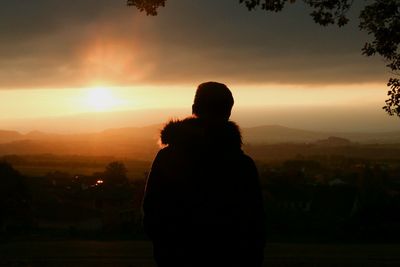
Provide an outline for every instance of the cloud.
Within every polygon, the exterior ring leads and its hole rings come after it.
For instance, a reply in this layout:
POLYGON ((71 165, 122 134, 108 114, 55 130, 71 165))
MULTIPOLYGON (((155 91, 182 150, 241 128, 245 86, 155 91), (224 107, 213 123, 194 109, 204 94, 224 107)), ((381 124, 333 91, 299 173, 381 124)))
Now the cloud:
POLYGON ((309 11, 301 5, 290 5, 283 13, 273 14, 262 11, 248 12, 245 7, 229 0, 217 1, 208 0, 198 1, 168 0, 165 8, 161 9, 157 17, 148 17, 134 9, 125 6, 125 1, 90 0, 84 1, 42 0, 31 1, 4 0, 0 12, 0 89, 46 87, 55 88, 88 86, 93 83, 105 83, 117 85, 187 83, 214 79, 240 83, 332 84, 339 83, 383 82, 387 75, 384 64, 376 59, 364 58, 359 50, 368 36, 358 31, 356 17, 359 6, 355 6, 351 24, 342 29, 331 27, 324 28, 313 23, 308 15, 309 11))

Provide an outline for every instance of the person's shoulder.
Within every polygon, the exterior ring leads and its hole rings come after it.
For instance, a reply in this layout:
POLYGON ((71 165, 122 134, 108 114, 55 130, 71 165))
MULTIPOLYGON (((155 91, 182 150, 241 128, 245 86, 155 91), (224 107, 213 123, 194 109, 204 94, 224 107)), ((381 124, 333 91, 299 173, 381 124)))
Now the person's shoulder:
POLYGON ((170 146, 164 146, 166 147, 162 147, 157 153, 156 158, 162 158, 167 157, 171 154, 171 150, 172 150, 170 146))
POLYGON ((242 150, 240 150, 240 153, 238 153, 240 157, 240 159, 246 162, 253 163, 254 163, 254 160, 251 158, 253 157, 251 157, 242 150))
POLYGON ((240 154, 240 162, 244 165, 248 167, 252 168, 256 166, 255 162, 250 156, 243 152, 241 153, 240 154))

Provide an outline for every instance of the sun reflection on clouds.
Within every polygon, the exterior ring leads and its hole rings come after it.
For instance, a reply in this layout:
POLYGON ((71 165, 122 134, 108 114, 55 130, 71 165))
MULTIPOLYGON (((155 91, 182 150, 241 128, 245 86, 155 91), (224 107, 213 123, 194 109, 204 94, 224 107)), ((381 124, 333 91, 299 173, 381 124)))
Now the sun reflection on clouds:
POLYGON ((84 59, 86 64, 92 72, 100 74, 105 74, 108 72, 115 73, 124 72, 129 65, 134 61, 134 55, 133 53, 134 47, 132 47, 132 50, 128 50, 123 43, 120 43, 114 40, 108 40, 110 41, 99 39, 101 40, 95 40, 87 46, 88 51, 84 59))
POLYGON ((114 38, 96 38, 89 41, 87 44, 83 45, 84 48, 82 54, 83 69, 82 74, 85 81, 89 83, 100 81, 110 84, 118 85, 141 81, 151 73, 154 68, 154 64, 153 60, 146 59, 147 53, 140 45, 140 42, 136 40, 121 40, 114 38))

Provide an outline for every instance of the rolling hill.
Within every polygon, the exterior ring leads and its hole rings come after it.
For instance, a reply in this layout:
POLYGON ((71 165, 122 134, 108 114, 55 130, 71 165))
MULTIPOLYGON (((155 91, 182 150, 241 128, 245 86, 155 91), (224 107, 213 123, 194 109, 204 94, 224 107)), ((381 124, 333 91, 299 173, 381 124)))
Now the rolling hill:
MULTIPOLYGON (((159 132, 163 125, 160 124, 143 127, 133 127, 110 129, 99 132, 82 134, 55 134, 39 132, 30 132, 26 134, 22 134, 15 131, 0 131, 0 155, 13 154, 43 154, 47 153, 54 154, 91 155, 111 155, 150 160, 159 148, 158 141, 159 132)), ((368 144, 389 144, 400 143, 400 132, 366 133, 320 132, 289 128, 277 125, 266 125, 258 127, 243 128, 242 131, 245 145, 264 145, 288 143, 297 144, 308 144, 315 143, 333 136, 346 139, 353 143, 368 144)), ((320 144, 326 144, 326 142, 320 142, 320 144)))

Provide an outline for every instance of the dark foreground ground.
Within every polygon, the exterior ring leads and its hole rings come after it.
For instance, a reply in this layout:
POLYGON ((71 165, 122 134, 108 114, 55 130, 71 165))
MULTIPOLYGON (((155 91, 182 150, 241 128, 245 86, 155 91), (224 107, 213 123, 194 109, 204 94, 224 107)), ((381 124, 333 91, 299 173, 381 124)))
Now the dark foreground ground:
MULTIPOLYGON (((44 266, 83 266, 88 267, 92 266, 101 267, 105 266, 144 267, 154 267, 151 244, 146 241, 118 241, 112 242, 90 241, 69 241, 25 242, 19 241, 15 242, 0 243, 0 266, 16 266, 21 267, 44 266)), ((265 253, 265 266, 271 267, 278 266, 384 266, 400 266, 400 244, 293 244, 273 243, 266 246, 265 253)))

